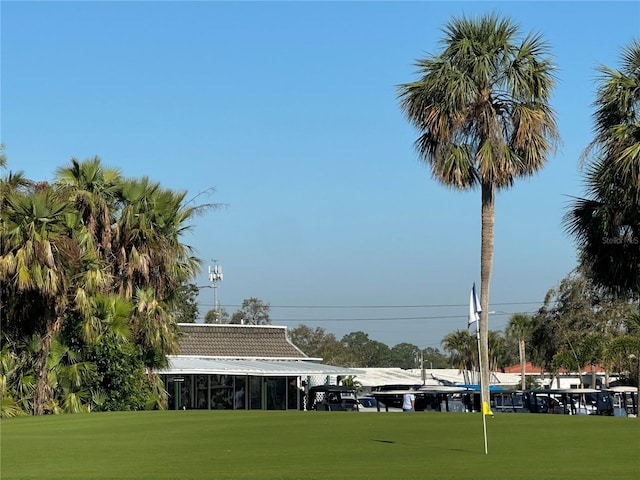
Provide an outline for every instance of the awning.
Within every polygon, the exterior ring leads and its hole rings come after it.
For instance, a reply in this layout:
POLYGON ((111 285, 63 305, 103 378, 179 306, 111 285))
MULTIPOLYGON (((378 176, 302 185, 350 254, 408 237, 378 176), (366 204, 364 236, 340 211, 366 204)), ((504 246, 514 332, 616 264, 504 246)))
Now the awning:
POLYGON ((225 359, 206 357, 185 357, 175 356, 168 358, 169 366, 156 372, 162 375, 213 374, 264 376, 302 376, 323 375, 338 376, 357 375, 360 370, 343 367, 332 366, 310 361, 296 360, 237 359, 225 359))

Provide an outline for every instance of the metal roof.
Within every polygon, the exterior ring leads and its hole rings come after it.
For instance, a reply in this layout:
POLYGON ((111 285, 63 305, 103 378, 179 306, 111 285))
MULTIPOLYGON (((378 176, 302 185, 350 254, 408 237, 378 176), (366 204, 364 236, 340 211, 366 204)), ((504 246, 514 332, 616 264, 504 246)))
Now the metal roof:
MULTIPOLYGON (((364 387, 369 387, 404 384, 409 385, 417 385, 422 384, 422 373, 420 369, 410 369, 406 370, 398 368, 361 368, 361 373, 354 379, 364 387)), ((464 375, 457 369, 425 369, 425 385, 453 385, 465 383, 464 375)), ((497 372, 492 372, 491 383, 497 385, 515 385, 520 383, 520 375, 512 374, 504 374, 497 372)))
POLYGON ((192 356, 168 356, 169 366, 157 372, 161 374, 175 375, 186 374, 215 374, 238 375, 267 376, 348 375, 357 375, 361 370, 343 367, 339 367, 308 361, 291 359, 283 360, 217 358, 192 356))

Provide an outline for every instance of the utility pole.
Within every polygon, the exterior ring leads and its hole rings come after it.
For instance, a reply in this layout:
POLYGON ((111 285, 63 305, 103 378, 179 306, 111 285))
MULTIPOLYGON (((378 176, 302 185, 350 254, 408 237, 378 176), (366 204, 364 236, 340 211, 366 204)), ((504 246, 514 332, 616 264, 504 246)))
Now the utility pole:
POLYGON ((415 352, 415 361, 419 364, 421 372, 421 377, 422 385, 426 385, 426 375, 424 361, 424 350, 420 349, 419 350, 415 352))
POLYGON ((222 267, 216 264, 217 260, 213 260, 214 264, 213 269, 210 265, 208 270, 209 274, 209 280, 214 293, 214 308, 216 315, 216 323, 220 323, 220 309, 217 292, 218 282, 221 282, 223 280, 222 267))

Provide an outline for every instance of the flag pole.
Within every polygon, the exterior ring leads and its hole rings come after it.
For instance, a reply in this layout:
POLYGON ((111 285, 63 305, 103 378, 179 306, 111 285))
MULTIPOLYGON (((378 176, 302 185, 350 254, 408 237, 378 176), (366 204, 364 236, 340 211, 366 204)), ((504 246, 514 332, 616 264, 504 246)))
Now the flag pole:
POLYGON ((482 384, 482 360, 480 340, 480 316, 481 308, 475 289, 475 282, 471 290, 470 299, 469 312, 468 329, 472 323, 476 322, 476 334, 478 355, 479 375, 478 384, 480 388, 480 393, 481 413, 483 424, 484 450, 486 456, 488 453, 488 447, 486 423, 486 417, 487 411, 491 412, 488 401, 488 399, 484 399, 482 384))

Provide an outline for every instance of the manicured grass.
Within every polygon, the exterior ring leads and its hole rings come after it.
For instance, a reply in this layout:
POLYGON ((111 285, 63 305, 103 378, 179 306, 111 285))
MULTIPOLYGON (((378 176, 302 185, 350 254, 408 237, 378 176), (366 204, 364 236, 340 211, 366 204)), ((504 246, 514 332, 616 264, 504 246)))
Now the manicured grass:
POLYGON ((127 412, 4 419, 0 421, 1 447, 0 479, 5 480, 28 479, 102 480, 113 479, 361 479, 555 479, 570 480, 582 478, 640 479, 640 420, 631 418, 570 416, 534 414, 501 414, 487 420, 489 455, 484 454, 482 420, 479 414, 412 413, 300 412, 167 411, 163 412, 127 412))

